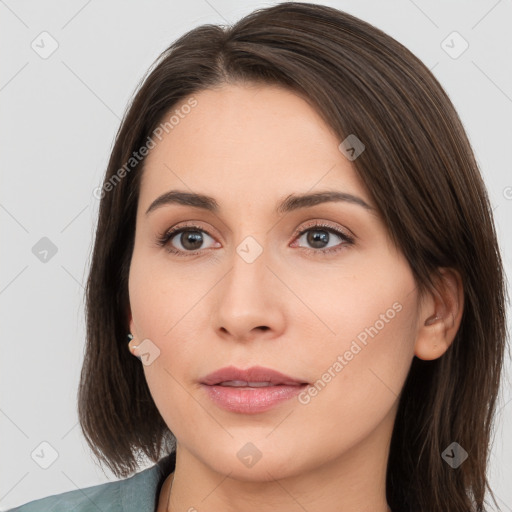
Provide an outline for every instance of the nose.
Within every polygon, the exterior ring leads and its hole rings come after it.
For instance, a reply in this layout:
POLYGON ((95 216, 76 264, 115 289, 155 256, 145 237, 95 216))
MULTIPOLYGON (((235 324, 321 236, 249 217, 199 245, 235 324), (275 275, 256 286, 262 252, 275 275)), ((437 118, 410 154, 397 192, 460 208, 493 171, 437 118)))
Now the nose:
POLYGON ((212 317, 216 323, 215 327, 218 335, 222 338, 238 341, 249 341, 256 338, 274 338, 279 336, 284 328, 285 322, 286 294, 282 284, 271 269, 272 265, 270 251, 264 249, 253 261, 254 253, 248 258, 248 253, 257 249, 253 241, 249 247, 249 251, 244 251, 248 246, 239 246, 237 251, 233 251, 231 268, 216 288, 216 294, 213 301, 215 311, 212 317))

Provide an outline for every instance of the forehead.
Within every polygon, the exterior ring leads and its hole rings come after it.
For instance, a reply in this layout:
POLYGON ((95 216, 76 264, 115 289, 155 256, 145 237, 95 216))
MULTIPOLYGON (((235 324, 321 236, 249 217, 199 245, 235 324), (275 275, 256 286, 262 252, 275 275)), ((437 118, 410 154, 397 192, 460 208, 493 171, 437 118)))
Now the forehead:
POLYGON ((261 85, 226 85, 216 89, 205 90, 193 95, 195 106, 182 109, 183 105, 192 104, 189 97, 172 108, 176 121, 150 151, 145 161, 140 193, 142 208, 147 207, 156 196, 167 190, 178 188, 241 202, 266 197, 272 200, 292 192, 303 192, 318 188, 330 188, 357 194, 370 201, 351 163, 337 148, 341 141, 309 103, 290 90, 275 86, 261 85))

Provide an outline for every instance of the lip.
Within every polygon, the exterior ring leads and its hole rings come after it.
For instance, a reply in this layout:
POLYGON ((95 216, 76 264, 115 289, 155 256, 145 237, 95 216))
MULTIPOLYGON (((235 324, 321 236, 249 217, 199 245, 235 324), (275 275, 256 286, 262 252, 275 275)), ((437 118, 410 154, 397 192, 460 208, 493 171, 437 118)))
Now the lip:
POLYGON ((261 382, 269 382, 273 385, 297 385, 304 384, 305 382, 294 378, 272 369, 260 366, 255 366, 245 369, 240 369, 233 366, 228 366, 215 371, 209 374, 201 380, 201 383, 207 385, 216 385, 222 382, 232 381, 261 382))
POLYGON ((254 414, 266 411, 292 398, 301 392, 309 384, 272 369, 259 366, 254 366, 247 369, 240 369, 233 366, 229 366, 218 370, 201 379, 201 384, 207 395, 216 405, 228 411, 249 414, 254 414), (242 381, 246 383, 269 383, 268 386, 251 387, 243 386, 226 386, 220 384, 229 381, 242 381))

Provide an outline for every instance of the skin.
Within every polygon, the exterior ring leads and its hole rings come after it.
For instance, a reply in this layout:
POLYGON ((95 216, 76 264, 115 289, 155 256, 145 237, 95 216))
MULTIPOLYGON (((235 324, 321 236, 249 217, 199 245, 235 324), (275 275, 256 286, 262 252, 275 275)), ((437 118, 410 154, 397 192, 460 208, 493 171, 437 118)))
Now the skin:
MULTIPOLYGON (((414 356, 429 360, 441 357, 455 337, 462 315, 462 286, 459 274, 446 268, 437 291, 420 298, 409 263, 391 241, 383 221, 376 212, 348 202, 325 203, 279 215, 274 210, 276 203, 290 194, 333 190, 351 193, 376 207, 350 162, 338 149, 341 140, 329 129, 311 105, 293 92, 275 86, 228 85, 194 94, 198 103, 149 153, 142 178, 136 224, 135 245, 129 274, 130 326, 135 345, 148 338, 161 352, 151 364, 143 366, 149 389, 161 415, 177 439, 177 466, 162 488, 158 510, 288 511, 387 512, 385 490, 386 462, 399 396, 414 356), (352 341, 397 302, 402 307, 307 405, 293 398, 266 412, 252 415, 224 411, 212 402, 199 384, 200 378, 224 366, 267 366, 313 385, 351 345, 352 341), (159 233, 192 220, 204 231, 198 255, 177 256, 154 244, 159 233), (221 209, 217 214, 189 206, 167 204, 146 215, 147 208, 159 195, 172 189, 213 195, 221 209), (312 221, 319 221, 356 236, 351 246, 332 232, 323 246, 310 244, 306 235, 293 235, 312 221), (259 242, 263 252, 250 264, 235 249, 249 235, 259 242), (246 467, 236 453, 250 441, 263 455, 254 466, 246 467), (321 255, 324 246, 341 248, 339 252, 321 255)), ((185 252, 178 234, 167 244, 185 252)))

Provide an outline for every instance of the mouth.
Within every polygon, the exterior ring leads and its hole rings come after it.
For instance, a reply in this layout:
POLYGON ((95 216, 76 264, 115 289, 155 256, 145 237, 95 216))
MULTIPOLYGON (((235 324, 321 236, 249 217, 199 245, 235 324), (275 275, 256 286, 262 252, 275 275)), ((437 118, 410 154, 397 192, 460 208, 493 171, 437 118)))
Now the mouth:
POLYGON ((300 386, 300 383, 291 383, 287 384, 283 383, 279 384, 274 384, 269 381, 264 382, 264 381, 249 382, 238 380, 234 380, 230 381, 226 381, 220 382, 214 385, 230 387, 248 387, 252 388, 277 386, 284 385, 293 385, 300 386))
POLYGON ((247 369, 240 369, 233 366, 229 366, 213 372, 201 379, 201 383, 210 386, 215 385, 219 385, 235 387, 264 387, 284 385, 289 386, 299 386, 307 383, 301 379, 297 379, 272 369, 259 366, 254 366, 247 369))
POLYGON ((230 366, 216 371, 204 377, 201 381, 208 397, 218 406, 228 411, 247 414, 254 414, 266 411, 294 397, 310 383, 294 378, 272 369, 256 366, 243 370, 230 366))

